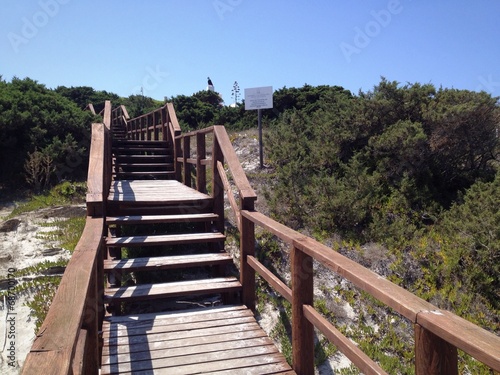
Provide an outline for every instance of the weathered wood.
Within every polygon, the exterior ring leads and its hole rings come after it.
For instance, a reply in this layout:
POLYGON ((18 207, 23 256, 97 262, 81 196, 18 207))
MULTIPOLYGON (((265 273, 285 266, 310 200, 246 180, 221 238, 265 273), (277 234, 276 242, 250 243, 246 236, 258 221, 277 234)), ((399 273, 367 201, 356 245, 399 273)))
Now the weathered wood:
POLYGON ((104 337, 111 337, 116 338, 125 337, 142 336, 146 331, 148 335, 157 334, 164 334, 166 337, 171 332, 187 331, 200 329, 204 329, 218 327, 234 326, 242 324, 252 323, 256 319, 250 314, 249 316, 216 319, 212 319, 204 321, 194 322, 183 322, 175 324, 151 325, 149 326, 132 326, 128 325, 122 329, 105 331, 104 333, 104 337))
POLYGON ((105 166, 104 162, 105 158, 105 144, 104 125, 94 123, 92 126, 91 141, 89 159, 86 200, 87 204, 87 216, 102 216, 104 209, 105 194, 104 191, 104 180, 105 166))
POLYGON ((218 168, 217 169, 218 162, 222 163, 224 162, 224 158, 222 150, 217 138, 214 134, 213 148, 212 151, 212 188, 211 195, 214 199, 213 212, 219 215, 219 219, 216 223, 216 227, 219 232, 224 233, 225 226, 224 221, 224 188, 221 175, 218 168))
POLYGON ((146 313, 123 316, 107 316, 104 321, 103 332, 107 332, 128 329, 128 327, 147 327, 169 325, 185 323, 201 322, 240 317, 254 317, 253 313, 242 305, 232 305, 228 306, 222 306, 201 308, 197 308, 181 311, 176 310, 167 312, 150 313, 146 313))
POLYGON ((303 309, 305 317, 328 338, 328 340, 338 347, 339 351, 343 353, 364 375, 372 375, 387 374, 378 364, 371 359, 352 341, 346 337, 317 312, 311 305, 304 305, 303 309))
POLYGON ((190 188, 175 180, 120 180, 112 183, 109 193, 108 199, 108 203, 123 202, 137 205, 144 204, 165 204, 202 203, 210 206, 213 200, 209 195, 202 193, 190 188))
POLYGON ((141 224, 164 223, 177 223, 184 222, 188 223, 197 222, 203 222, 212 221, 218 218, 218 215, 210 213, 201 213, 199 214, 189 214, 167 215, 135 215, 112 217, 107 217, 106 220, 107 225, 112 224, 124 225, 127 224, 134 225, 141 224))
MULTIPOLYGON (((78 338, 74 356, 72 360, 72 373, 76 375, 77 374, 86 374, 85 362, 85 358, 86 358, 85 354, 88 347, 87 336, 87 331, 82 329, 81 328, 78 338)), ((98 366, 95 367, 98 368, 98 366)))
POLYGON ((248 262, 248 256, 255 257, 255 225, 251 220, 242 217, 240 227, 240 279, 242 286, 242 301, 247 307, 253 311, 255 311, 255 271, 248 262))
POLYGON ((191 164, 186 162, 189 157, 190 159, 190 137, 184 137, 183 140, 183 147, 182 151, 183 159, 183 182, 185 186, 191 187, 191 164))
POLYGON ((248 264, 277 291, 286 299, 290 302, 292 302, 292 292, 290 288, 269 270, 253 256, 249 255, 248 254, 247 259, 248 264))
POLYGON ((242 211, 242 216, 246 217, 254 221, 259 225, 265 228, 283 240, 293 245, 345 278, 362 290, 364 290, 390 307, 394 309, 413 322, 415 322, 417 314, 421 311, 433 310, 433 305, 423 300, 402 288, 392 283, 368 269, 336 252, 324 245, 271 219, 260 213, 246 211, 242 211))
POLYGON ((240 231, 241 227, 240 209, 237 204, 232 191, 230 184, 228 180, 223 166, 221 162, 217 162, 217 166, 218 170, 220 176, 229 202, 235 216, 237 226, 240 231))
POLYGON ((425 329, 419 325, 415 323, 415 375, 457 375, 458 373, 457 348, 437 336, 433 333, 425 329))
POLYGON ((104 322, 104 327, 105 345, 103 349, 103 374, 114 372, 125 373, 140 373, 146 371, 164 372, 169 374, 184 373, 202 373, 218 372, 236 374, 294 373, 263 330, 258 326, 252 313, 242 306, 228 306, 190 312, 174 312, 162 314, 148 314, 148 320, 144 321, 138 326, 134 316, 110 317, 110 322, 104 322), (116 328, 114 322, 119 322, 120 326, 117 332, 116 328))
POLYGON ((228 253, 213 253, 211 254, 200 254, 158 257, 139 258, 115 260, 104 260, 104 270, 108 272, 117 271, 125 271, 129 272, 151 270, 160 270, 184 268, 219 265, 227 265, 232 264, 233 259, 228 253))
POLYGON ((300 375, 314 375, 314 357, 313 353, 314 343, 314 326, 305 318, 303 309, 304 305, 313 305, 313 270, 312 257, 306 254, 295 247, 291 248, 291 267, 292 289, 292 344, 293 366, 294 370, 300 375))
POLYGON ((105 341, 105 345, 111 346, 116 345, 134 345, 139 344, 144 345, 145 343, 162 342, 168 340, 182 340, 200 337, 227 334, 232 334, 236 335, 239 333, 244 332, 255 331, 261 329, 257 322, 256 322, 237 325, 211 328, 206 328, 195 330, 182 331, 171 333, 167 336, 159 334, 154 334, 146 336, 133 336, 129 337, 125 336, 120 338, 112 337, 105 341))
POLYGON ((110 131, 111 125, 111 118, 112 114, 111 113, 112 111, 111 102, 108 100, 105 101, 104 109, 103 122, 106 127, 108 131, 110 131))
MULTIPOLYGON (((237 332, 229 327, 230 333, 221 333, 207 334, 199 336, 171 339, 170 335, 158 335, 158 341, 153 340, 153 335, 148 336, 147 340, 144 338, 143 342, 129 343, 125 343, 109 346, 106 339, 105 344, 103 348, 103 358, 115 354, 135 353, 147 350, 167 350, 173 348, 179 348, 192 347, 198 345, 203 345, 228 342, 241 342, 258 338, 267 338, 267 334, 259 327, 257 323, 253 323, 253 329, 237 332)), ((214 328, 209 329, 213 332, 214 328)), ((251 325, 246 324, 247 327, 251 325)))
POLYGON ((220 233, 190 233, 186 234, 158 235, 135 236, 119 237, 109 237, 106 242, 106 245, 110 247, 125 247, 146 246, 169 245, 187 244, 216 242, 225 240, 225 236, 220 233))
POLYGON ((206 149, 205 134, 198 133, 196 137, 196 144, 197 148, 196 155, 196 178, 197 190, 203 193, 207 193, 206 183, 207 179, 206 178, 206 165, 201 162, 206 158, 206 149))
POLYGON ((190 295, 220 293, 237 291, 241 289, 241 284, 234 277, 226 277, 224 278, 217 278, 204 280, 200 280, 177 282, 158 284, 143 284, 129 287, 111 288, 105 290, 104 302, 108 303, 112 301, 120 301, 125 300, 132 301, 136 301, 155 298, 167 298, 190 295))
MULTIPOLYGON (((102 218, 87 218, 85 228, 68 264, 51 306, 27 357, 22 374, 38 374, 42 373, 59 374, 68 374, 72 365, 72 359, 78 340, 86 306, 89 302, 96 301, 97 296, 93 294, 91 289, 92 279, 96 277, 97 261, 101 255, 99 250, 102 246, 102 238, 104 223, 102 218), (42 358, 45 363, 39 363, 42 358)), ((97 368, 89 369, 89 373, 97 373, 97 368)), ((97 310, 93 319, 98 319, 97 310)))
POLYGON ((223 157, 218 159, 221 163, 225 159, 236 186, 239 191, 241 201, 249 201, 247 200, 255 201, 257 197, 247 178, 245 173, 233 148, 228 135, 224 127, 219 125, 214 126, 214 147, 216 143, 221 151, 223 157))
POLYGON ((428 332, 432 332, 436 336, 467 353, 496 371, 500 373, 500 337, 468 321, 445 310, 434 309, 434 310, 421 311, 417 316, 417 324, 421 327, 420 330, 424 329, 428 332))
MULTIPOLYGON (((165 358, 170 358, 174 357, 208 353, 245 348, 250 350, 255 347, 274 346, 274 343, 267 337, 262 337, 258 338, 254 338, 241 341, 216 342, 188 347, 184 346, 179 348, 171 348, 167 351, 145 351, 132 353, 116 353, 115 355, 103 357, 103 365, 107 365, 113 363, 121 363, 134 362, 143 360, 165 358)), ((274 353, 277 351, 275 348, 274 353)))

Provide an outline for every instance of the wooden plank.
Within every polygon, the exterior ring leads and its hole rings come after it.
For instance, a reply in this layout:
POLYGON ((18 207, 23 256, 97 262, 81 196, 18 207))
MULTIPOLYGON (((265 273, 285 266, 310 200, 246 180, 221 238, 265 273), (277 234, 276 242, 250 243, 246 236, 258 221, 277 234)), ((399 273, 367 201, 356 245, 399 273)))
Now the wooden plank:
POLYGON ((168 215, 135 215, 112 217, 106 217, 106 224, 121 224, 119 225, 128 224, 136 225, 139 224, 166 223, 174 223, 185 222, 189 223, 194 222, 202 222, 211 221, 217 219, 218 215, 211 213, 203 213, 199 214, 190 214, 168 215))
POLYGON ((102 214, 103 208, 103 202, 105 201, 104 184, 104 178, 105 166, 104 161, 105 149, 104 124, 92 124, 92 130, 89 160, 87 186, 87 194, 86 198, 88 215, 98 215, 102 214))
POLYGON ((121 153, 121 154, 133 152, 145 152, 162 153, 162 154, 167 152, 167 149, 164 147, 160 147, 144 145, 143 146, 136 144, 138 145, 120 146, 115 146, 112 148, 114 153, 121 153))
POLYGON ((248 258, 255 255, 255 227, 254 223, 246 218, 242 217, 241 220, 240 247, 240 280, 243 287, 242 294, 242 301, 247 307, 253 311, 255 311, 255 290, 256 286, 255 277, 255 270, 249 265, 248 258))
POLYGON ((103 328, 103 332, 107 332, 125 330, 130 328, 147 327, 182 324, 189 323, 196 323, 224 319, 247 317, 253 317, 253 313, 243 306, 242 309, 231 309, 213 312, 209 311, 201 314, 186 314, 180 313, 164 315, 165 314, 146 314, 151 317, 148 319, 143 319, 141 313, 141 320, 129 319, 113 319, 116 318, 125 318, 122 316, 110 317, 105 320, 106 324, 103 328))
POLYGON ((339 348, 340 352, 344 354, 361 372, 367 375, 383 374, 387 374, 378 364, 371 359, 353 342, 346 337, 339 331, 311 306, 306 304, 303 308, 305 317, 328 338, 329 341, 339 348))
POLYGON ((253 256, 248 255, 247 258, 247 263, 277 291, 286 299, 290 302, 292 302, 292 292, 290 288, 269 270, 253 256))
POLYGON ((107 100, 106 99, 104 107, 103 122, 107 129, 110 130, 111 124, 111 114, 112 110, 111 101, 107 100))
POLYGON ((293 230, 258 212, 252 212, 244 210, 242 215, 268 230, 283 240, 295 246, 321 263, 354 284, 359 288, 367 292, 388 306, 394 309, 414 323, 417 315, 420 311, 432 310, 434 306, 409 292, 378 275, 370 270, 336 252, 324 245, 293 230))
POLYGON ((83 320, 83 315, 89 293, 89 288, 92 283, 91 278, 95 277, 96 265, 98 250, 101 245, 104 224, 102 218, 87 218, 85 228, 68 264, 51 306, 36 338, 31 348, 31 353, 44 352, 44 354, 28 356, 23 374, 38 374, 42 373, 61 374, 67 374, 70 370, 72 356, 79 336, 83 320), (45 366, 46 362, 50 365, 50 370, 45 366), (43 363, 38 360, 42 359, 48 361, 43 363))
POLYGON ((236 219, 237 228, 241 231, 241 220, 240 209, 237 204, 230 184, 222 164, 219 160, 217 164, 218 171, 222 181, 227 197, 236 219))
POLYGON ((134 271, 155 270, 159 270, 174 269, 184 267, 197 267, 215 265, 220 265, 231 264, 233 260, 232 256, 226 253, 213 253, 209 254, 197 254, 177 256, 154 257, 148 258, 145 257, 141 258, 114 260, 104 260, 104 270, 108 272, 115 271, 125 271, 130 272, 134 271))
POLYGON ((226 334, 235 334, 239 332, 253 331, 261 329, 259 325, 255 322, 243 324, 233 326, 227 326, 194 330, 178 332, 173 332, 166 336, 162 334, 153 334, 146 336, 121 337, 117 338, 110 337, 104 344, 110 346, 117 345, 129 345, 149 343, 168 340, 177 340, 198 337, 226 334))
POLYGON ((209 307, 195 308, 187 310, 177 310, 164 312, 146 313, 137 314, 121 316, 108 316, 104 318, 104 322, 108 324, 119 323, 124 323, 132 321, 147 320, 168 319, 180 317, 189 317, 208 314, 220 312, 235 311, 241 311, 246 309, 246 307, 242 305, 225 305, 223 306, 209 307))
POLYGON ((110 288, 105 290, 104 301, 106 303, 113 301, 120 301, 124 300, 135 301, 153 298, 168 298, 188 295, 209 294, 236 291, 241 288, 241 284, 233 277, 227 277, 223 278, 217 278, 211 279, 155 284, 147 284, 128 287, 110 288))
POLYGON ((292 247, 290 264, 292 284, 292 345, 293 367, 301 375, 314 375, 314 326, 305 318, 304 313, 303 306, 313 304, 313 268, 312 257, 306 254, 295 247, 292 247))
POLYGON ((267 338, 267 334, 263 330, 256 327, 256 329, 239 332, 224 333, 212 335, 171 340, 147 341, 133 344, 117 345, 110 346, 105 344, 103 348, 103 356, 107 356, 115 354, 128 353, 153 350, 167 350, 171 348, 177 348, 190 347, 198 345, 219 343, 224 342, 244 341, 248 339, 261 338, 267 338))
POLYGON ((285 375, 297 375, 291 368, 288 363, 284 362, 275 363, 262 365, 245 367, 241 368, 235 368, 227 370, 216 371, 212 372, 204 372, 204 374, 209 375, 260 375, 264 374, 285 375))
POLYGON ((145 170, 141 171, 121 171, 113 172, 112 175, 115 176, 120 177, 120 176, 124 177, 145 176, 172 176, 176 173, 173 171, 166 171, 148 170, 145 170))
POLYGON ((103 356, 103 365, 107 365, 115 363, 121 363, 132 362, 167 358, 217 352, 229 350, 246 348, 250 350, 256 347, 274 346, 274 344, 269 337, 262 337, 240 341, 233 341, 213 343, 188 346, 177 348, 173 348, 166 350, 147 351, 120 354, 116 353, 111 355, 103 356))
POLYGON ((139 163, 135 162, 137 163, 116 163, 115 165, 119 167, 126 168, 168 168, 173 167, 173 163, 139 163))
POLYGON ((225 237, 222 233, 189 233, 187 234, 163 235, 127 236, 129 237, 108 237, 106 243, 108 247, 124 247, 145 246, 170 245, 187 244, 224 241, 225 237))
POLYGON ((458 375, 458 355, 457 348, 447 342, 419 325, 415 323, 415 375, 458 375))
POLYGON ((432 310, 421 311, 417 316, 417 324, 458 348, 469 354, 481 362, 500 373, 500 337, 492 333, 487 331, 476 325, 445 310, 434 309, 432 310))
POLYGON ((245 364, 245 366, 283 362, 283 358, 274 345, 268 346, 227 350, 221 351, 175 357, 167 358, 150 359, 142 361, 129 362, 102 366, 101 373, 106 375, 111 367, 120 373, 133 372, 155 369, 168 369, 168 374, 187 374, 196 369, 203 368, 203 371, 208 371, 225 370, 229 368, 238 368, 245 364))
POLYGON ((255 201, 257 197, 249 182, 236 154, 226 131, 223 126, 218 125, 214 127, 214 137, 216 137, 224 158, 227 164, 233 178, 236 186, 239 191, 240 197, 243 201, 249 199, 255 201))
POLYGON ((103 336, 107 338, 114 338, 140 336, 155 334, 168 334, 172 332, 190 331, 198 329, 232 326, 240 324, 251 323, 255 321, 254 316, 248 316, 246 317, 237 317, 197 322, 180 323, 176 324, 160 325, 153 325, 149 327, 129 327, 125 329, 106 331, 103 336))

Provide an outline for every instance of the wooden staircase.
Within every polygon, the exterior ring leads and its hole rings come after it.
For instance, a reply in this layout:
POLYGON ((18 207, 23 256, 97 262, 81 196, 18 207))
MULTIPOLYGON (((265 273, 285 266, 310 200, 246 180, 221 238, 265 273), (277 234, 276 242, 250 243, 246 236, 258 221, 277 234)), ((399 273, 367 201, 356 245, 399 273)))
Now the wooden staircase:
POLYGON ((175 177, 172 151, 166 141, 129 140, 122 137, 120 132, 117 136, 113 135, 112 149, 113 157, 113 176, 116 180, 131 179, 171 179, 175 177))
POLYGON ((114 179, 109 198, 110 216, 105 217, 109 235, 106 240, 107 258, 104 262, 104 271, 107 275, 107 287, 103 298, 109 312, 118 315, 125 313, 148 312, 176 308, 175 299, 184 301, 180 306, 186 309, 186 302, 195 306, 219 304, 233 300, 241 290, 241 283, 229 273, 234 260, 224 249, 225 235, 216 229, 215 221, 220 217, 213 212, 213 202, 212 198, 175 181, 150 181, 151 178, 169 178, 174 175, 171 151, 165 141, 124 140, 119 136, 113 140, 114 179), (149 305, 140 305, 140 301, 147 301, 149 305), (161 300, 161 303, 151 303, 152 300, 161 300))

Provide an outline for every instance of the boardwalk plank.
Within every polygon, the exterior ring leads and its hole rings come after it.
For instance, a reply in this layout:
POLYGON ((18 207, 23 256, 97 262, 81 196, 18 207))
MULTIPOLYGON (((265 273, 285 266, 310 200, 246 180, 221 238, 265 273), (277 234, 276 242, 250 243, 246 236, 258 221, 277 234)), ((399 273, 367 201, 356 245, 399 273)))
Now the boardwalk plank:
POLYGON ((210 254, 196 254, 190 255, 143 258, 138 258, 115 260, 104 260, 104 270, 108 272, 115 271, 129 271, 127 272, 146 270, 162 270, 179 268, 184 267, 196 267, 214 265, 232 264, 233 258, 228 253, 212 253, 210 254))
POLYGON ((117 354, 133 353, 135 352, 159 350, 165 350, 188 347, 199 345, 218 343, 226 342, 241 341, 258 338, 267 338, 267 334, 259 327, 256 327, 256 329, 247 331, 226 333, 203 336, 197 337, 176 339, 172 340, 167 340, 137 343, 133 344, 105 346, 103 348, 103 357, 110 356, 110 353, 117 354))
POLYGON ((153 298, 166 298, 191 295, 218 293, 236 291, 241 288, 241 284, 233 277, 227 277, 223 278, 219 278, 200 280, 155 284, 146 284, 128 287, 112 288, 106 289, 104 295, 104 303, 108 303, 112 301, 120 301, 124 300, 133 301, 143 300, 153 298))
POLYGON ((191 233, 187 234, 163 235, 130 236, 124 237, 109 237, 106 242, 107 246, 110 247, 114 246, 117 247, 145 246, 168 245, 184 244, 201 243, 216 242, 225 240, 225 236, 220 233, 191 233))

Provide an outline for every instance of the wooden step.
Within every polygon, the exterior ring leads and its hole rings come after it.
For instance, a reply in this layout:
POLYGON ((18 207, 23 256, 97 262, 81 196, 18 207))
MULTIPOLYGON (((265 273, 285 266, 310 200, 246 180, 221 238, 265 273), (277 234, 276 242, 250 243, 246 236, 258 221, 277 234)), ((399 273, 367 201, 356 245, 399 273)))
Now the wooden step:
POLYGON ((133 225, 142 224, 169 223, 199 222, 209 222, 218 219, 218 215, 211 213, 204 213, 200 214, 190 214, 168 215, 131 215, 127 216, 107 217, 106 222, 108 225, 113 224, 117 224, 122 225, 129 224, 133 225))
POLYGON ((166 153, 170 150, 164 147, 142 147, 136 146, 124 147, 120 146, 118 147, 112 147, 112 152, 115 153, 120 153, 141 152, 147 152, 162 153, 166 153))
POLYGON ((164 176, 175 176, 175 171, 161 171, 153 170, 155 171, 148 170, 144 170, 146 171, 124 171, 112 172, 113 177, 114 176, 121 177, 126 177, 126 178, 130 177, 147 176, 153 177, 164 176))
POLYGON ((113 157, 115 161, 124 161, 122 160, 131 161, 148 161, 161 160, 168 161, 168 160, 172 161, 173 160, 173 156, 168 154, 156 155, 126 154, 128 155, 114 155, 114 157, 113 157))
POLYGON ((166 141, 145 140, 140 140, 128 139, 126 140, 121 140, 117 142, 116 141, 117 145, 123 146, 124 147, 132 145, 141 146, 147 146, 160 147, 158 146, 164 147, 168 147, 168 142, 166 141))
POLYGON ((117 237, 108 237, 106 243, 108 247, 135 247, 146 246, 169 245, 189 244, 200 243, 211 243, 225 240, 225 235, 217 232, 215 233, 202 233, 180 234, 158 235, 137 236, 117 237))
POLYGON ((115 163, 115 167, 116 166, 124 168, 162 168, 171 169, 174 167, 173 163, 115 163))
POLYGON ((191 295, 198 295, 218 293, 233 292, 241 290, 241 283, 234 277, 224 277, 222 278, 207 279, 155 284, 145 284, 134 286, 114 288, 106 289, 104 293, 104 303, 127 301, 135 301, 146 300, 156 298, 167 298, 191 295))
POLYGON ((220 253, 198 254, 176 256, 152 257, 145 257, 129 259, 113 260, 104 260, 104 272, 121 271, 125 271, 130 272, 151 270, 151 271, 172 269, 207 266, 220 265, 227 265, 232 264, 233 260, 231 256, 227 253, 224 252, 220 253))

